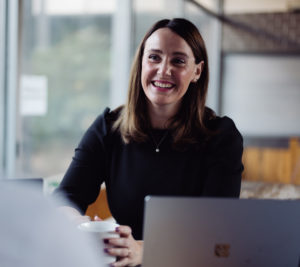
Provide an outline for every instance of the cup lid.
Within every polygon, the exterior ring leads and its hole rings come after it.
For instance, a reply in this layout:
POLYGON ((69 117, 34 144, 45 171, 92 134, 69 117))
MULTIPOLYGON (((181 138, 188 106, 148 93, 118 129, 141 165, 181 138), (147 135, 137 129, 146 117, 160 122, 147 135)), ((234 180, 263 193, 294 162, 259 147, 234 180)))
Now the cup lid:
POLYGON ((117 227, 120 225, 115 223, 104 221, 91 221, 89 222, 85 222, 78 225, 78 228, 81 230, 92 232, 102 232, 111 231, 115 231, 116 227, 117 227))

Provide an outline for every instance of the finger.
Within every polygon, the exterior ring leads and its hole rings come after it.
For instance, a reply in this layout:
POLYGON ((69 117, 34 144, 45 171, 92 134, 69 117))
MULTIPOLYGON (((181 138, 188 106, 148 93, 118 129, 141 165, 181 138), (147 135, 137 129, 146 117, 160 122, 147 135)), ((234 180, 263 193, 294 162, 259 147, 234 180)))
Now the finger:
POLYGON ((115 262, 110 265, 111 266, 113 267, 117 267, 128 266, 129 262, 129 260, 126 256, 125 258, 122 258, 115 262))
POLYGON ((131 253, 129 249, 127 248, 105 248, 104 251, 110 255, 119 257, 123 258, 124 257, 130 257, 131 253))
POLYGON ((118 247, 122 247, 127 248, 130 246, 130 240, 127 238, 112 238, 108 239, 104 239, 104 243, 107 244, 118 247))
POLYGON ((95 215, 94 217, 94 221, 101 221, 103 220, 99 217, 97 216, 99 215, 95 215))
POLYGON ((122 236, 130 236, 132 233, 132 229, 128 226, 119 226, 116 228, 116 232, 117 232, 122 236))

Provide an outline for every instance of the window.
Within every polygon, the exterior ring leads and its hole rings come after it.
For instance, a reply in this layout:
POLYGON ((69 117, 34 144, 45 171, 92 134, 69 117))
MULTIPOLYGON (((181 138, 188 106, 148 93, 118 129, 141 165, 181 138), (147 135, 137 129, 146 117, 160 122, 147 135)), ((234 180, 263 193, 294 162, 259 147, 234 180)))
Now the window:
POLYGON ((16 168, 16 176, 39 176, 44 177, 64 172, 69 164, 75 148, 84 132, 92 122, 109 104, 111 31, 112 17, 116 2, 103 0, 99 1, 87 0, 60 1, 56 0, 33 0, 31 1, 23 1, 21 7, 21 21, 20 73, 18 97, 17 140, 18 146, 16 168))

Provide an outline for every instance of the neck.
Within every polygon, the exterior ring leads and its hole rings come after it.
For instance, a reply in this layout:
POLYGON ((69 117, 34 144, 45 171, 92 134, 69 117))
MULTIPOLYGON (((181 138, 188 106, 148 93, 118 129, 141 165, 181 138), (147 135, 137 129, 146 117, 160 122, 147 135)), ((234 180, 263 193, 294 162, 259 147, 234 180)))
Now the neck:
POLYGON ((164 129, 168 128, 169 121, 176 113, 178 109, 178 105, 177 107, 171 107, 167 105, 153 105, 152 103, 148 103, 148 111, 151 123, 151 124, 153 128, 164 129))

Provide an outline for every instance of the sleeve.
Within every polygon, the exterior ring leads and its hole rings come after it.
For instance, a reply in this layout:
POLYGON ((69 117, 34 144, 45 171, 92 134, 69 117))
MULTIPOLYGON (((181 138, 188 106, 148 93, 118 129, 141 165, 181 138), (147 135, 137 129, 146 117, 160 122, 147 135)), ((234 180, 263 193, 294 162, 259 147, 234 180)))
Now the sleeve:
POLYGON ((93 203, 98 196, 101 185, 105 178, 106 172, 106 161, 105 144, 108 134, 108 126, 105 118, 110 111, 107 107, 104 112, 98 117, 85 133, 78 146, 75 150, 75 154, 69 167, 63 178, 62 182, 54 193, 61 195, 69 201, 71 205, 73 205, 83 214, 84 214, 89 204, 93 203))
POLYGON ((242 163, 243 143, 243 139, 232 120, 228 117, 218 118, 220 124, 216 133, 209 142, 206 156, 207 164, 207 173, 203 189, 203 196, 222 197, 239 197, 240 193, 242 172, 244 168, 242 163))

